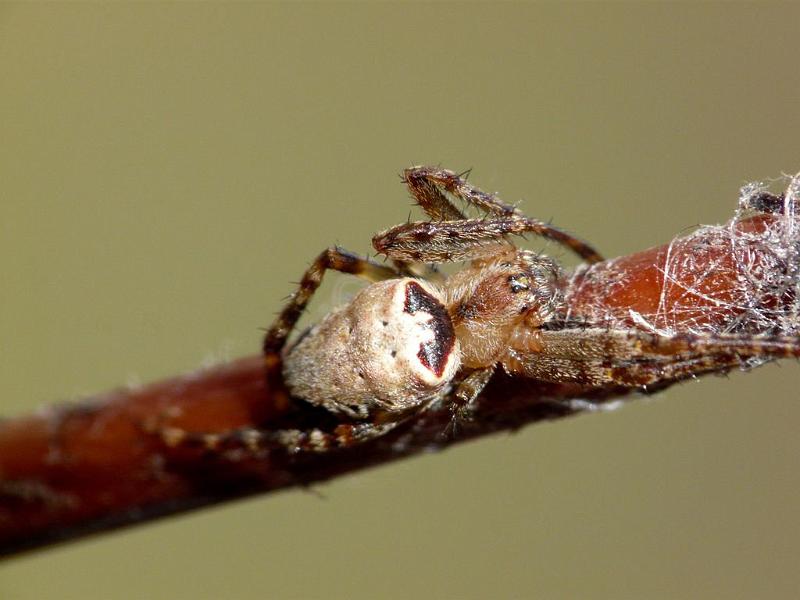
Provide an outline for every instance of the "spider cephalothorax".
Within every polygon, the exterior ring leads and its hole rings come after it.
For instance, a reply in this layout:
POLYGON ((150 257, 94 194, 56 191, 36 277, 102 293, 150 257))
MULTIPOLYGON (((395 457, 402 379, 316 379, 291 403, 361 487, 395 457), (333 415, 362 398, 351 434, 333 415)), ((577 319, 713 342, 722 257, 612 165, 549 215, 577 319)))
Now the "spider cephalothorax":
POLYGON ((563 301, 558 285, 561 276, 559 267, 551 260, 523 250, 513 249, 495 259, 478 261, 450 277, 443 291, 458 339, 462 342, 461 363, 463 367, 474 369, 490 366, 502 361, 506 351, 512 344, 512 340, 519 342, 524 338, 532 351, 536 348, 535 335, 530 335, 552 317, 561 306, 563 301))

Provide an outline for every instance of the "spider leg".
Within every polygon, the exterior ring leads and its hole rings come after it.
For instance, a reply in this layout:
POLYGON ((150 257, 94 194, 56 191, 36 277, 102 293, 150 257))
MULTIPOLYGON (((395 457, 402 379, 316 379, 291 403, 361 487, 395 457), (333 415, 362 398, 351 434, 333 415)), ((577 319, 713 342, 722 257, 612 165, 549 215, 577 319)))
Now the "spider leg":
POLYGON ((502 362, 507 371, 536 379, 553 382, 575 382, 594 386, 613 385, 628 387, 640 387, 671 382, 711 372, 724 372, 737 367, 746 368, 748 359, 768 360, 791 357, 800 357, 800 337, 737 334, 709 335, 682 333, 667 335, 634 330, 610 330, 597 328, 579 330, 539 331, 542 351, 532 352, 511 348, 502 362))
POLYGON ((456 188, 456 182, 465 182, 453 172, 433 167, 418 166, 405 169, 403 173, 402 179, 419 205, 433 220, 446 221, 461 220, 466 218, 462 211, 456 207, 448 196, 457 195, 450 191, 456 188), (453 181, 453 185, 447 185, 448 181, 453 181))
POLYGON ((569 247, 588 262, 597 262, 603 259, 592 248, 558 229, 528 217, 505 216, 483 219, 468 219, 453 221, 414 222, 400 225, 373 236, 373 245, 377 251, 399 261, 440 263, 472 260, 501 253, 513 247, 505 237, 509 235, 519 235, 530 232, 555 240, 569 247))
POLYGON ((332 433, 318 429, 303 430, 299 429, 283 429, 271 430, 251 428, 244 428, 215 433, 193 432, 171 427, 162 428, 159 433, 164 444, 169 447, 195 448, 209 452, 231 456, 243 453, 247 456, 256 456, 276 450, 282 450, 293 454, 301 452, 323 452, 338 448, 345 448, 384 435, 403 421, 376 423, 343 424, 337 426, 332 433))
POLYGON ((447 277, 432 264, 395 260, 391 260, 400 275, 409 277, 425 279, 436 284, 444 284, 447 277))
POLYGON ((475 369, 458 383, 452 396, 452 402, 450 406, 452 414, 450 422, 444 432, 445 437, 457 436, 460 425, 473 420, 476 406, 476 400, 480 393, 489 381, 494 373, 495 365, 487 367, 475 369))
MULTIPOLYGON (((320 284, 326 271, 333 270, 358 276, 372 282, 399 277, 396 269, 350 253, 340 248, 332 247, 323 251, 305 272, 298 286, 267 332, 263 344, 267 383, 272 404, 279 412, 289 405, 289 393, 283 382, 281 353, 291 332, 320 284)), ((317 429, 306 431, 291 429, 264 430, 249 428, 217 432, 191 432, 168 426, 151 428, 167 446, 191 446, 204 448, 210 451, 243 449, 252 452, 274 448, 287 448, 293 451, 309 450, 316 451, 369 439, 369 434, 379 435, 396 425, 387 423, 378 425, 366 424, 343 425, 333 433, 326 433, 317 429)))
POLYGON ((267 380, 271 390, 278 394, 284 394, 283 401, 288 401, 288 394, 282 387, 281 353, 289 335, 305 309, 311 298, 322 282, 325 271, 332 270, 355 275, 373 282, 398 277, 399 273, 394 268, 380 264, 370 259, 357 256, 339 248, 333 247, 325 250, 318 256, 304 274, 296 292, 292 295, 267 332, 263 344, 264 359, 267 370, 267 380))
POLYGON ((460 420, 470 420, 475 407, 475 402, 479 394, 488 383, 494 373, 494 365, 487 367, 474 370, 457 385, 454 393, 456 410, 454 416, 460 420))
POLYGON ((462 221, 466 219, 462 211, 455 206, 454 201, 460 200, 484 211, 490 216, 487 220, 499 219, 519 222, 515 230, 507 231, 506 234, 533 233, 560 243, 591 264, 603 260, 602 256, 588 244, 546 223, 526 216, 514 206, 502 202, 495 196, 485 192, 470 184, 462 177, 451 171, 434 167, 420 166, 406 169, 403 175, 403 180, 423 210, 435 221, 462 221))

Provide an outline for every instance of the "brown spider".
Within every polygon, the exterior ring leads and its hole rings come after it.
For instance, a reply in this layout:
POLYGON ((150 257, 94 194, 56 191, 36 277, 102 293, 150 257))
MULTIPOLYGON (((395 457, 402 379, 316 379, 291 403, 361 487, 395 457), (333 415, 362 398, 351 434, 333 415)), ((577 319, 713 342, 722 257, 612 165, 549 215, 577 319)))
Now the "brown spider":
MULTIPOLYGON (((322 252, 305 273, 297 290, 267 333, 263 344, 269 385, 279 405, 297 401, 316 408, 329 417, 330 427, 245 430, 201 438, 207 448, 246 446, 253 450, 272 447, 317 451, 346 446, 379 436, 439 400, 452 400, 455 420, 468 419, 477 397, 498 366, 508 373, 550 382, 643 389, 708 372, 733 368, 749 358, 774 358, 800 355, 800 341, 795 337, 716 334, 667 333, 572 321, 563 294, 567 279, 556 261, 515 246, 508 237, 529 232, 561 243, 589 263, 603 260, 592 247, 560 230, 525 215, 448 170, 425 166, 406 169, 402 179, 431 220, 398 225, 373 237, 374 249, 390 259, 392 267, 332 247, 322 252), (328 269, 356 275, 372 282, 346 305, 336 309, 287 348, 286 341, 328 269), (432 264, 466 261, 469 265, 449 277, 439 272, 432 264), (482 218, 467 218, 455 204, 457 200, 486 212, 482 218)), ((174 445, 190 435, 173 431, 164 438, 174 445)))

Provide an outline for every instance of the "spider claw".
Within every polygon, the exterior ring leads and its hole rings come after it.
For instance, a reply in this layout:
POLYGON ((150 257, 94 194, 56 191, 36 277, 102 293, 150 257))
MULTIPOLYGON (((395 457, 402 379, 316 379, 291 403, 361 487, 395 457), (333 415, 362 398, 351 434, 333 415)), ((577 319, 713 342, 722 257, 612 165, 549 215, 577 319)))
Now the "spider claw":
POLYGON ((449 439, 455 439, 464 428, 464 426, 475 421, 476 412, 474 406, 469 402, 463 398, 457 397, 455 402, 450 405, 450 409, 451 415, 450 420, 442 435, 449 439))
POLYGON ((459 173, 455 173, 457 177, 466 181, 471 174, 473 167, 471 167, 459 173))
POLYGON ((442 430, 441 436, 446 440, 450 440, 455 439, 458 435, 458 421, 455 415, 456 414, 452 414, 449 422, 443 431, 442 430))

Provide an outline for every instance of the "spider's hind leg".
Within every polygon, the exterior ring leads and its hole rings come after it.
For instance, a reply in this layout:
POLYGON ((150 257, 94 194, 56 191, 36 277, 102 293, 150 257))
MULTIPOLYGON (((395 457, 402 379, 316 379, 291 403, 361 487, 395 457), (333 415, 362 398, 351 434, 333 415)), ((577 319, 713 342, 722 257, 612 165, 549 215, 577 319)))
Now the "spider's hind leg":
POLYGON ((317 257, 306 271, 298 285, 298 289, 291 297, 266 334, 263 345, 264 353, 280 352, 288 336, 302 314, 311 298, 321 284, 325 271, 332 270, 352 274, 372 282, 394 278, 400 276, 396 269, 376 262, 368 258, 360 257, 337 247, 332 247, 325 250, 317 257))
MULTIPOLYGON (((396 269, 350 253, 340 248, 332 247, 323 251, 305 272, 298 286, 265 335, 263 346, 270 414, 279 415, 284 413, 289 406, 290 395, 283 382, 282 353, 287 340, 315 292, 321 285, 325 271, 331 270, 352 274, 373 282, 394 278, 400 275, 396 269)), ((359 441, 370 433, 359 423, 333 433, 325 433, 318 429, 303 430, 290 428, 269 430, 247 428, 214 432, 191 432, 166 425, 146 428, 159 436, 168 447, 185 446, 202 448, 210 452, 244 450, 252 453, 277 448, 301 450, 320 450, 338 445, 344 445, 349 440, 359 441)))
POLYGON ((172 448, 196 449, 233 459, 244 457, 258 457, 274 451, 280 451, 292 454, 303 452, 326 452, 333 449, 342 449, 383 435, 396 427, 400 421, 381 423, 363 423, 341 424, 332 431, 326 431, 316 428, 306 430, 296 429, 278 429, 272 430, 252 428, 242 428, 215 433, 187 431, 179 428, 167 427, 160 429, 158 433, 166 446, 172 448))
POLYGON ((282 384, 282 366, 281 353, 289 335, 304 311, 313 295, 322 283, 324 273, 329 269, 358 276, 372 282, 394 278, 400 276, 396 269, 376 262, 370 259, 357 256, 339 248, 333 247, 325 250, 318 256, 304 274, 295 293, 290 298, 265 335, 263 346, 264 358, 267 371, 267 381, 272 393, 285 396, 280 400, 284 402, 288 401, 288 395, 282 384))

